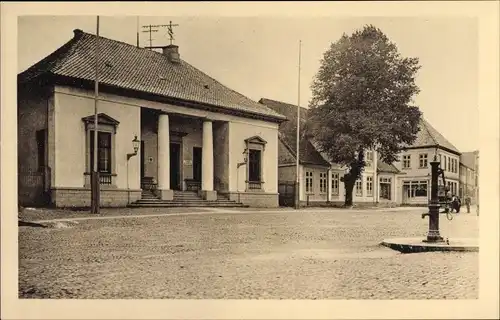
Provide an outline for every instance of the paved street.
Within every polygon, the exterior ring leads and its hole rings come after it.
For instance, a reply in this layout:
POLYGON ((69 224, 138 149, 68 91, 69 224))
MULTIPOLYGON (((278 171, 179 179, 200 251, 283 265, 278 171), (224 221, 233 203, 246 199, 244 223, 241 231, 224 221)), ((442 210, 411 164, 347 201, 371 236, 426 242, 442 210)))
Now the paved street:
MULTIPOLYGON (((263 299, 458 299, 475 299, 478 294, 478 253, 434 253, 402 254, 379 245, 384 238, 425 236, 428 222, 419 216, 426 208, 387 211, 381 210, 304 209, 299 212, 283 210, 232 213, 227 209, 195 214, 180 213, 158 216, 148 216, 162 211, 149 212, 147 208, 140 212, 142 216, 123 219, 96 219, 46 223, 50 228, 19 227, 19 296, 27 298, 123 298, 218 299, 222 298, 263 299)), ((459 214, 450 222, 441 214, 442 235, 446 237, 478 237, 478 218, 474 209, 471 214, 459 214)))

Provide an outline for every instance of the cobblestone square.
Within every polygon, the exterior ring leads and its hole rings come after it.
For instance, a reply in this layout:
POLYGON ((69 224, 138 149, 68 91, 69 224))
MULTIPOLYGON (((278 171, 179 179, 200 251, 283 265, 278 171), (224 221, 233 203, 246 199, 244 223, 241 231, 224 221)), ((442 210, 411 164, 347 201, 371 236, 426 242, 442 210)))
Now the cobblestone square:
MULTIPOLYGON (((82 220, 47 228, 19 227, 19 298, 166 299, 476 299, 478 295, 478 253, 472 252, 402 254, 379 245, 384 238, 426 236, 428 220, 420 217, 426 208, 365 210, 317 209, 262 211, 245 210, 233 213, 226 211, 189 214, 82 220)), ((441 214, 441 232, 444 237, 478 237, 478 218, 473 209, 470 214, 458 214, 450 222, 441 214)))

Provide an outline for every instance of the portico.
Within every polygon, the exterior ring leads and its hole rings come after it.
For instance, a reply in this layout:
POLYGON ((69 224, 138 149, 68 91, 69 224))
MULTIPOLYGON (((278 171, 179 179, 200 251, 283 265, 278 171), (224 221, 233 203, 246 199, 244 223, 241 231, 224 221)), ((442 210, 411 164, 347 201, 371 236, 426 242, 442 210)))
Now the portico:
MULTIPOLYGON (((144 108, 141 113, 141 133, 144 151, 141 155, 141 181, 147 181, 152 180, 158 195, 163 200, 173 200, 174 191, 196 191, 205 200, 217 200, 214 170, 217 162, 221 163, 223 155, 214 156, 214 122, 216 128, 228 126, 228 122, 215 120, 205 117, 198 117, 174 113, 170 113, 144 108)), ((228 139, 227 135, 216 130, 217 137, 220 143, 228 139)), ((223 176, 217 176, 218 180, 228 180, 223 176)), ((147 183, 142 185, 143 189, 147 188, 147 183)))

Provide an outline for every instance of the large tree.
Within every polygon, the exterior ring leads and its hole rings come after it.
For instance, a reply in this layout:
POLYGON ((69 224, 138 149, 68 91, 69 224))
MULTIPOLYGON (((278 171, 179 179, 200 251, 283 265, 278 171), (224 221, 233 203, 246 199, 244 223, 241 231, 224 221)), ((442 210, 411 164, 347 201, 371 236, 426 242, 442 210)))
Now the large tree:
POLYGON ((351 206, 353 188, 356 181, 361 175, 365 166, 365 151, 369 149, 377 151, 382 160, 387 163, 392 163, 396 160, 397 154, 415 141, 419 128, 421 113, 418 107, 413 104, 413 97, 420 91, 415 82, 416 73, 420 69, 418 58, 406 58, 401 56, 396 47, 381 30, 371 25, 367 25, 361 30, 357 30, 350 36, 344 35, 325 52, 318 72, 312 84, 312 96, 306 129, 308 137, 312 139, 319 150, 329 156, 331 161, 349 168, 343 179, 346 191, 345 206, 351 206))

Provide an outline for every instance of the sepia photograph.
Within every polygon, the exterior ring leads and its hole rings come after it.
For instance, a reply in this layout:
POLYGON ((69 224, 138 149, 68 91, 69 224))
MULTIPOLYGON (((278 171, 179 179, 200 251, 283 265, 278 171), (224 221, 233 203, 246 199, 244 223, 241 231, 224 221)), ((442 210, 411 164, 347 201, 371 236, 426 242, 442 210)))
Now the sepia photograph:
POLYGON ((17 41, 12 102, 16 155, 11 159, 17 178, 14 198, 17 205, 17 284, 15 300, 28 301, 96 299, 227 300, 403 300, 480 301, 480 278, 480 219, 499 214, 486 209, 497 189, 480 190, 492 172, 483 165, 481 109, 480 100, 480 19, 473 15, 303 15, 230 15, 172 14, 167 9, 154 14, 104 12, 95 14, 23 14, 16 17, 17 41))

